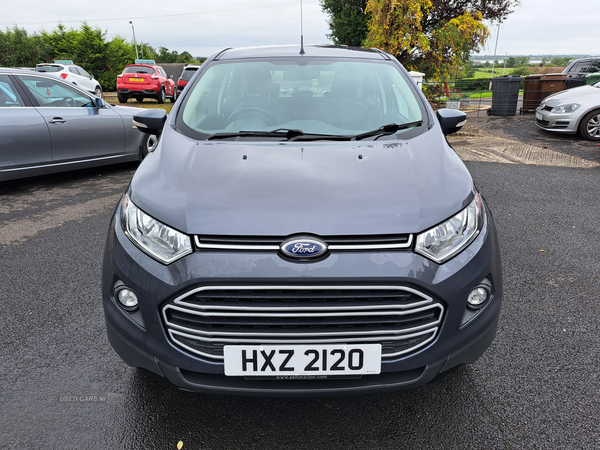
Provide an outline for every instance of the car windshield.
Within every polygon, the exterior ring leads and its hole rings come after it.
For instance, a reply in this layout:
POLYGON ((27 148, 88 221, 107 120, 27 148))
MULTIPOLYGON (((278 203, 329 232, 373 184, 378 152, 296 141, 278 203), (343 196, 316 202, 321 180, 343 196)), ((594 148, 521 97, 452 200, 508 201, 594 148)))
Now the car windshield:
POLYGON ((137 73, 150 74, 154 74, 155 72, 154 68, 139 66, 130 66, 132 67, 127 67, 125 68, 123 73, 137 73))
MULTIPOLYGON (((426 116, 424 107, 410 83, 393 63, 353 59, 277 59, 269 60, 240 60, 213 62, 193 85, 178 114, 177 125, 182 132, 193 138, 200 139, 222 134, 227 137, 243 132, 274 132, 273 136, 282 136, 281 130, 293 130, 296 138, 298 133, 316 135, 346 137, 360 135, 392 124, 378 135, 404 132, 421 126, 426 116), (402 128, 402 124, 412 124, 402 128)), ((251 138, 257 134, 245 133, 243 137, 251 138)))

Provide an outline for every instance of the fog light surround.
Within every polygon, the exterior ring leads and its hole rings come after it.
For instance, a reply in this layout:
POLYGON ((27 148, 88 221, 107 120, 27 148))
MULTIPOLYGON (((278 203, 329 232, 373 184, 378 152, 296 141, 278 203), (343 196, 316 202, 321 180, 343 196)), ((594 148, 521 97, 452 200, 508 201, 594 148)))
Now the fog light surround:
POLYGON ((472 290, 469 294, 467 298, 467 306, 472 309, 476 310, 482 308, 486 304, 490 297, 490 293, 489 290, 481 286, 478 286, 472 290))
POLYGON ((138 300, 137 296, 134 291, 129 288, 125 286, 119 286, 115 291, 115 296, 120 304, 121 307, 127 311, 133 311, 138 309, 138 300))

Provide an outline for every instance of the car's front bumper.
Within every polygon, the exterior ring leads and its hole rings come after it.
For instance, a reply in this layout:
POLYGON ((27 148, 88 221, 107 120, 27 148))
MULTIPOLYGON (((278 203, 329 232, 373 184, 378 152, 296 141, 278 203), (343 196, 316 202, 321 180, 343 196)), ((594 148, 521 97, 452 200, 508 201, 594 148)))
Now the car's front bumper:
POLYGON ((568 134, 574 134, 577 132, 578 122, 580 116, 577 112, 569 114, 556 114, 538 107, 535 112, 536 117, 535 120, 536 126, 545 130, 568 134))
POLYGON ((381 392, 413 388, 430 382, 440 375, 458 366, 474 362, 491 344, 495 336, 502 298, 502 270, 496 233, 488 211, 483 229, 473 243, 459 255, 442 265, 438 265, 407 249, 394 251, 333 252, 325 259, 317 262, 301 263, 284 260, 275 252, 253 252, 200 250, 166 267, 148 257, 130 242, 115 219, 111 223, 105 254, 103 272, 103 300, 109 340, 121 358, 131 366, 145 369, 184 390, 239 395, 284 396, 326 396, 381 392), (320 286, 349 284, 355 286, 391 285, 409 287, 430 296, 445 307, 439 330, 433 341, 409 354, 383 359, 380 375, 365 375, 357 379, 254 380, 225 376, 222 360, 207 358, 193 353, 175 344, 169 335, 164 316, 164 306, 178 297, 201 286, 262 285, 295 285, 320 286), (466 305, 467 294, 485 279, 491 282, 492 298, 473 318, 466 305), (125 312, 114 299, 114 287, 117 282, 123 283, 136 292, 140 301, 140 309, 134 313, 125 312))

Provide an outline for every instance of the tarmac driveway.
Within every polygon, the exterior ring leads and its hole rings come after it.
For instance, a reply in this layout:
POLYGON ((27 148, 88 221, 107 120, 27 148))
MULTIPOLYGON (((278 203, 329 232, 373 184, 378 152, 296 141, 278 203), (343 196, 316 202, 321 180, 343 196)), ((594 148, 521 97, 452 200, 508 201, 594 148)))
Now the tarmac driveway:
POLYGON ((561 167, 569 167, 592 168, 600 165, 600 148, 599 143, 583 139, 576 135, 565 135, 539 129, 535 124, 534 114, 530 113, 513 116, 487 116, 484 111, 468 113, 467 125, 457 134, 449 136, 449 141, 464 161, 479 161, 498 162, 518 164, 531 164, 561 167))
POLYGON ((600 146, 576 138, 556 136, 536 129, 531 115, 506 118, 471 118, 462 133, 449 139, 464 159, 493 212, 500 240, 504 268, 505 297, 496 340, 478 362, 463 368, 438 383, 407 392, 331 399, 262 399, 191 394, 168 389, 126 367, 107 342, 100 295, 100 277, 103 248, 109 219, 136 166, 126 165, 0 184, 0 355, 0 448, 21 449, 171 449, 181 441, 185 449, 599 449, 600 367, 598 216, 600 209, 600 146))

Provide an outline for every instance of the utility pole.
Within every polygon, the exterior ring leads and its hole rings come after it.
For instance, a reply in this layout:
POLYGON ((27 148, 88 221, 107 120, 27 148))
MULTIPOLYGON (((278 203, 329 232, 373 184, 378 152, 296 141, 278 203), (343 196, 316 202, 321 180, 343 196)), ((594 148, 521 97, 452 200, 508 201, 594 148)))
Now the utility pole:
POLYGON ((129 21, 130 25, 131 23, 132 29, 134 42, 136 53, 136 59, 139 59, 137 43, 136 41, 135 34, 134 26, 132 21, 129 21))

